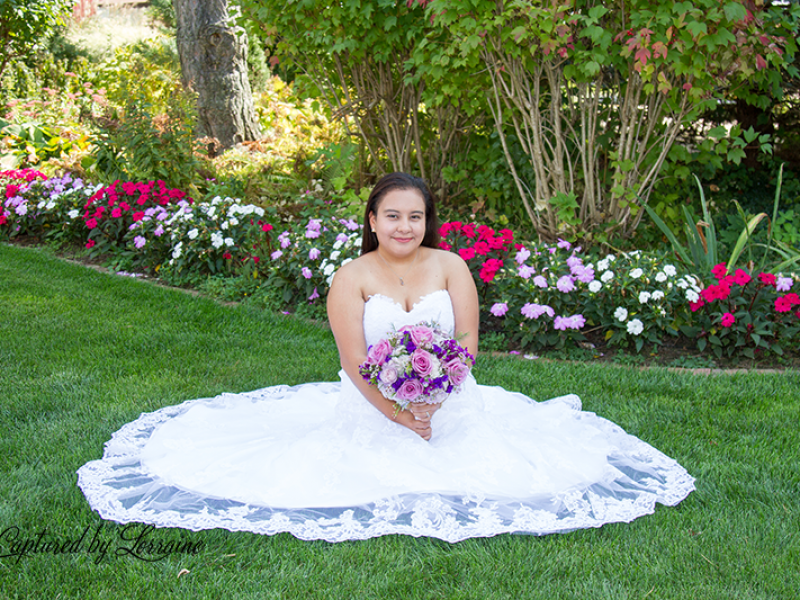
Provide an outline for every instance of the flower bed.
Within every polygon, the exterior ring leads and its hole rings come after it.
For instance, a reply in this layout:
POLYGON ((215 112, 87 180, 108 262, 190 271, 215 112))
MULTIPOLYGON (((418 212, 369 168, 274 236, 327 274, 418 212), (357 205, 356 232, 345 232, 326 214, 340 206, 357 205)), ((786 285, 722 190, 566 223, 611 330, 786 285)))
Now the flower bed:
MULTIPOLYGON (((501 336, 503 346, 527 349, 560 348, 599 334, 609 344, 641 351, 645 344, 658 344, 681 333, 695 340, 699 350, 711 349, 715 355, 756 357, 759 352, 780 354, 797 348, 800 341, 800 301, 797 275, 761 272, 755 276, 742 268, 729 275, 722 264, 710 274, 693 274, 659 256, 636 251, 595 257, 561 239, 555 244, 533 244, 516 241, 513 231, 474 223, 448 222, 441 226, 442 248, 460 254, 475 278, 481 304, 482 330, 501 336)), ((305 193, 300 214, 286 219, 235 199, 218 197, 197 202, 160 182, 119 182, 105 187, 88 185, 69 176, 49 179, 34 171, 0 172, 4 200, 0 214, 0 236, 10 238, 23 234, 83 243, 95 257, 101 255, 117 270, 140 271, 176 282, 198 285, 214 277, 238 283, 243 295, 254 296, 269 307, 324 316, 324 299, 337 268, 360 254, 361 226, 334 201, 314 201, 313 194, 305 193)))

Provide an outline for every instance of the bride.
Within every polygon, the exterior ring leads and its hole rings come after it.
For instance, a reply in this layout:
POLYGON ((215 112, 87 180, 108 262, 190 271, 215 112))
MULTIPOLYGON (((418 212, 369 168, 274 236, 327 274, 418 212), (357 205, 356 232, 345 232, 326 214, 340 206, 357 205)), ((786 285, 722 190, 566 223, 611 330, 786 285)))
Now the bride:
POLYGON ((394 534, 436 537, 450 542, 505 533, 549 534, 631 520, 654 511, 656 502, 675 506, 694 489, 693 479, 678 463, 604 419, 580 409, 580 401, 574 394, 538 403, 521 394, 477 384, 470 375, 462 390, 441 404, 413 404, 403 412, 358 374, 369 348, 394 329, 422 322, 435 322, 475 355, 478 345, 478 298, 470 270, 457 254, 438 250, 438 228, 433 197, 422 179, 395 172, 379 181, 366 204, 362 256, 338 269, 328 296, 328 315, 341 360, 340 382, 271 387, 252 392, 191 401, 141 416, 114 434, 100 460, 89 462, 78 471, 78 483, 93 508, 105 519, 193 529, 222 528, 268 534, 288 532, 301 539, 352 540, 394 534))

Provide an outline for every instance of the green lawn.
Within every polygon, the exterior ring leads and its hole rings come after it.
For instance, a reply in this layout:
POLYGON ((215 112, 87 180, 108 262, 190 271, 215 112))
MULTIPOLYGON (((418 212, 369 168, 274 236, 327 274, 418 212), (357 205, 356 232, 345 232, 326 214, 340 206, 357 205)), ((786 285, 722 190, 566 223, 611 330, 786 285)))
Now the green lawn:
POLYGON ((484 383, 502 385, 541 399, 574 391, 582 397, 585 408, 608 418, 677 459, 697 478, 697 490, 677 508, 663 508, 632 523, 543 537, 505 535, 450 544, 432 539, 395 536, 348 543, 302 542, 287 534, 269 537, 218 530, 203 532, 158 529, 159 540, 196 543, 197 554, 180 553, 151 564, 112 550, 133 545, 120 539, 138 531, 98 519, 76 485, 75 471, 85 462, 101 457, 103 444, 118 428, 143 412, 197 397, 254 389, 272 384, 335 379, 338 363, 332 336, 325 327, 240 306, 224 306, 204 298, 67 263, 43 251, 0 245, 0 552, 9 555, 23 538, 69 542, 90 528, 81 552, 0 557, 0 598, 544 598, 667 598, 796 598, 800 587, 800 426, 800 377, 799 373, 703 376, 605 365, 554 363, 482 356, 475 375, 484 383), (98 538, 111 548, 100 562, 86 548, 100 524, 98 538))

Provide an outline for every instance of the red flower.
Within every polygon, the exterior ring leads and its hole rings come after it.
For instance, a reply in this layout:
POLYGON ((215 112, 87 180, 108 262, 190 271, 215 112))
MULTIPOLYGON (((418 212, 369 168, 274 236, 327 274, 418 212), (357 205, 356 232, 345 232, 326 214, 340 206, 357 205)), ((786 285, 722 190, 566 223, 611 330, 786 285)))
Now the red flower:
POLYGON ((797 293, 791 292, 793 293, 788 293, 783 296, 783 297, 793 305, 800 304, 800 297, 797 293))
POLYGON ((452 249, 451 245, 443 241, 442 240, 439 244, 439 248, 445 250, 445 251, 449 251, 452 249))
POLYGON ((514 237, 513 231, 512 231, 508 229, 501 229, 499 232, 500 236, 502 237, 505 242, 509 243, 513 241, 514 237))
POLYGON ((131 210, 131 208, 125 201, 121 202, 119 206, 124 210, 127 211, 131 210))
POLYGON ((728 327, 732 326, 735 322, 735 316, 729 312, 722 314, 721 323, 723 327, 728 327))
POLYGON ((491 249, 489 245, 486 241, 481 240, 475 243, 473 247, 475 252, 480 255, 485 255, 489 253, 491 249))
POLYGON ((470 224, 465 224, 461 230, 461 232, 465 237, 470 238, 470 239, 475 237, 474 225, 470 224))
POLYGON ((262 231, 264 232, 268 232, 272 230, 273 228, 272 224, 266 223, 262 225, 262 231))
POLYGON ((16 195, 20 189, 18 185, 12 184, 8 184, 6 187, 6 198, 10 198, 16 195))
POLYGON ((94 242, 96 241, 91 239, 86 242, 85 247, 88 249, 90 249, 95 246, 96 242, 94 242))
POLYGON ((761 282, 766 285, 770 285, 775 286, 776 282, 776 276, 773 274, 761 272, 758 277, 761 282))
POLYGON ((0 225, 2 225, 6 223, 7 221, 7 217, 4 215, 0 215, 0 225))
POLYGON ((146 214, 142 211, 138 211, 133 214, 133 222, 137 222, 143 219, 145 215, 146 214))
POLYGON ((781 313, 789 312, 791 310, 792 304, 790 300, 785 297, 778 297, 775 301, 775 308, 776 312, 781 313))
POLYGON ((751 276, 747 272, 742 269, 737 269, 733 277, 733 282, 741 286, 748 284, 751 280, 751 276))
POLYGON ((230 253, 226 252, 223 254, 223 258, 226 259, 231 259, 232 257, 232 255, 230 253))
POLYGON ((474 248, 463 248, 458 250, 458 254, 463 260, 467 261, 475 257, 475 252, 474 248))
POLYGON ((261 259, 257 256, 253 256, 251 257, 254 262, 254 263, 258 263, 260 260, 261 259))
POLYGON ((691 312, 695 312, 705 305, 705 303, 701 297, 697 302, 690 302, 689 304, 691 312))
POLYGON ((122 211, 119 207, 112 209, 111 216, 114 218, 118 218, 122 216, 122 211))
POLYGON ((97 221, 93 218, 89 218, 91 219, 86 220, 86 225, 87 229, 93 229, 97 227, 97 221))
POLYGON ((727 266, 723 263, 715 265, 712 269, 712 273, 718 280, 724 277, 727 273, 727 266))
POLYGON ((486 225, 479 225, 477 231, 479 239, 486 239, 494 235, 494 229, 486 225))
POLYGON ((139 205, 144 205, 148 199, 148 196, 145 194, 141 194, 137 201, 138 206, 139 205))
POLYGON ((703 289, 700 293, 703 299, 708 302, 713 302, 716 298, 716 290, 717 286, 712 285, 703 289))
POLYGON ((503 265, 503 261, 499 259, 488 259, 482 266, 479 275, 482 281, 488 283, 493 280, 497 272, 503 265))

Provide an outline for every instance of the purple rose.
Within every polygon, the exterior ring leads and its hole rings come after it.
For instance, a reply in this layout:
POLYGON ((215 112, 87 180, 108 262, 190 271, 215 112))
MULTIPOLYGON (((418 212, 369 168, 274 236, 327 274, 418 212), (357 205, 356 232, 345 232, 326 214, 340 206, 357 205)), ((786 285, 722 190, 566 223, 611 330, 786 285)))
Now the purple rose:
POLYGON ((411 402, 421 395, 423 390, 422 385, 418 379, 406 379, 397 391, 396 398, 401 401, 407 402, 411 402))
POLYGON ((387 340, 383 339, 369 348, 367 356, 368 361, 376 365, 384 363, 386 359, 392 352, 392 348, 390 344, 387 340))
POLYGON ((411 365, 415 372, 421 377, 427 377, 431 372, 433 365, 433 356, 425 350, 417 349, 411 354, 411 365))

